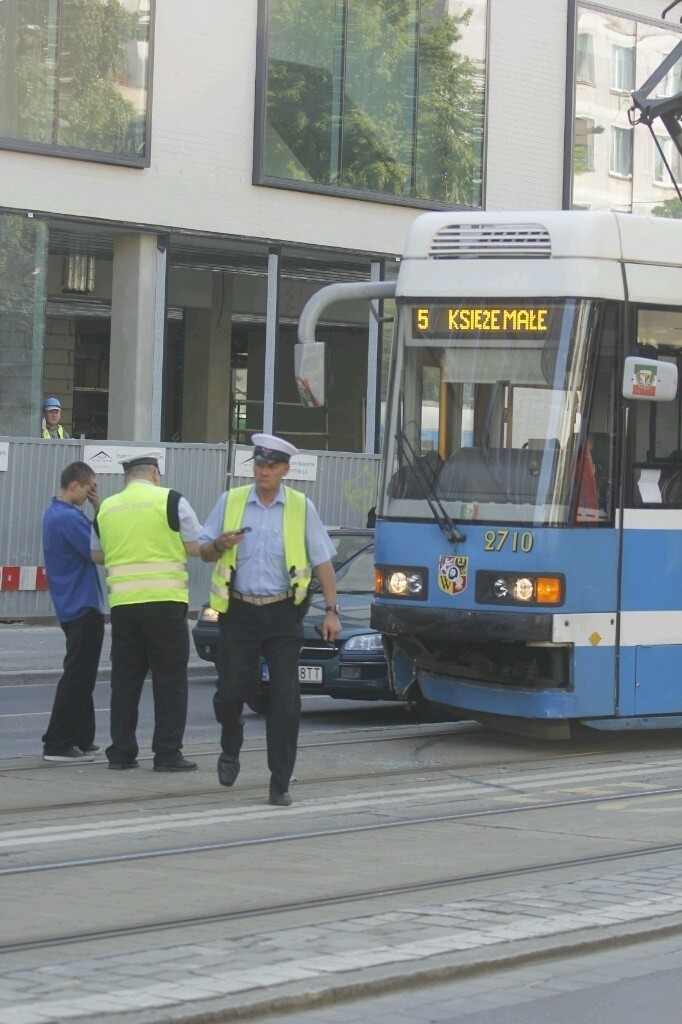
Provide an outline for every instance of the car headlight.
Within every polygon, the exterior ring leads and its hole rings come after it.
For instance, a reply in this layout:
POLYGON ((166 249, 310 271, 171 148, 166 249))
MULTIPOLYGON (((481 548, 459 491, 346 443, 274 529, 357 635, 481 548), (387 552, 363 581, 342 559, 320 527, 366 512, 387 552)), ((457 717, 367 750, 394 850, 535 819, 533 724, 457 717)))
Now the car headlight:
POLYGON ((352 637, 345 643, 344 648, 347 651, 355 651, 374 652, 383 650, 381 633, 370 633, 368 634, 360 634, 352 637))
POLYGON ((205 606, 201 611, 198 618, 198 622, 218 622, 218 612, 209 606, 205 606))
POLYGON ((375 596, 380 597, 403 598, 411 600, 425 600, 427 596, 427 586, 428 574, 426 569, 421 567, 408 567, 376 566, 375 571, 375 596))

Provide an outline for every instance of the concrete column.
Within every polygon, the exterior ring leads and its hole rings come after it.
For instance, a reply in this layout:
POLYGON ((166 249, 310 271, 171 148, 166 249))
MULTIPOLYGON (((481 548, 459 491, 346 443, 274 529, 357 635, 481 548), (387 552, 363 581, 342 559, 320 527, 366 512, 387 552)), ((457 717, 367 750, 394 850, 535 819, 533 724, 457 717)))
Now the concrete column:
POLYGON ((212 276, 212 297, 211 310, 187 309, 185 315, 185 346, 182 425, 182 439, 186 442, 223 442, 229 440, 230 422, 231 320, 232 316, 233 286, 233 275, 214 272, 212 276))
POLYGON ((159 271, 156 235, 130 233, 116 237, 114 241, 108 428, 108 438, 117 440, 154 441, 159 439, 158 410, 154 401, 155 361, 163 357, 155 343, 158 324, 157 306, 165 301, 165 277, 159 271))

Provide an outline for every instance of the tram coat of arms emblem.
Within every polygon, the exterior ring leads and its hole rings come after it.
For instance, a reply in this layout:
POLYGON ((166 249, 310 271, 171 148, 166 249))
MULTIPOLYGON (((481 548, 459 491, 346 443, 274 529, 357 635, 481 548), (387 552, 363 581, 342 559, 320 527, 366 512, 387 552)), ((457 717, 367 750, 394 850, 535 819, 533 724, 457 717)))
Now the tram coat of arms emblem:
POLYGON ((642 365, 636 365, 632 394, 642 396, 655 397, 656 393, 656 376, 654 371, 650 366, 642 365))
POLYGON ((466 589, 468 578, 468 557, 460 556, 443 555, 439 557, 438 572, 438 581, 440 589, 449 594, 456 595, 462 592, 466 589))

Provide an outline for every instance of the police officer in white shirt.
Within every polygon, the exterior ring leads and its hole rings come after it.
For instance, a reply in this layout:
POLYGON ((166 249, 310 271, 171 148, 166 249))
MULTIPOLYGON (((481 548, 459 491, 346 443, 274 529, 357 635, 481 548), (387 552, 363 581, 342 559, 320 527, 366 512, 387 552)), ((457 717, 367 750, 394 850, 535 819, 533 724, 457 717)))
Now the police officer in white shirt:
POLYGON ((252 702, 259 683, 259 659, 262 653, 268 665, 270 694, 266 716, 267 749, 270 774, 269 803, 282 808, 292 804, 288 789, 295 762, 301 705, 298 666, 308 589, 313 572, 319 581, 327 607, 321 635, 332 643, 341 631, 336 600, 336 581, 332 561, 335 549, 311 501, 304 494, 282 484, 297 448, 285 439, 267 433, 252 436, 254 483, 222 493, 204 525, 199 540, 202 560, 216 563, 212 574, 210 604, 219 614, 218 687, 214 700, 215 714, 222 727, 218 774, 221 785, 233 786, 240 769, 239 755, 243 741, 242 704, 252 702))

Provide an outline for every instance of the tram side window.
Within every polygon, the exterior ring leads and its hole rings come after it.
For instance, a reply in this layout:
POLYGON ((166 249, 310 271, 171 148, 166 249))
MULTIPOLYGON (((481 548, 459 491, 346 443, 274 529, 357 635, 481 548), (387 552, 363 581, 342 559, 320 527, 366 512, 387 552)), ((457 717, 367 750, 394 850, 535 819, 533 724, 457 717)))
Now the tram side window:
MULTIPOLYGON (((682 389, 678 386, 677 398, 668 402, 631 402, 629 408, 630 432, 628 454, 630 463, 628 501, 630 507, 651 507, 682 508, 682 389)), ((678 364, 678 379, 682 380, 682 311, 645 308, 638 310, 636 355, 678 364)))

